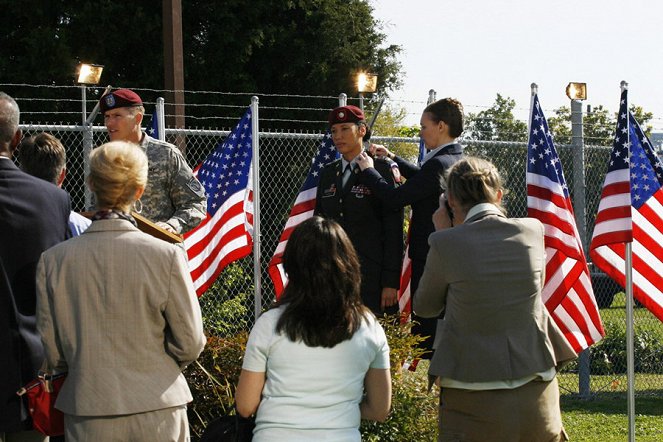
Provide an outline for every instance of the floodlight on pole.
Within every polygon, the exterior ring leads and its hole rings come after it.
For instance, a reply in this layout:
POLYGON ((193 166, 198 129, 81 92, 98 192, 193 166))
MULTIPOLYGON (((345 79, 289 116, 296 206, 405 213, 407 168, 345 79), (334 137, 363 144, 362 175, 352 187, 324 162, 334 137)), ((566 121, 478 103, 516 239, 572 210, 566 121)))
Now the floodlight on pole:
MULTIPOLYGON (((82 102, 82 125, 84 129, 83 136, 84 166, 84 172, 86 176, 89 174, 89 157, 92 149, 93 141, 92 126, 91 121, 88 121, 87 108, 86 91, 88 86, 93 86, 99 84, 101 75, 104 67, 101 65, 85 63, 79 63, 77 70, 76 82, 80 85, 82 102)), ((92 197, 91 192, 86 186, 85 193, 85 209, 89 211, 92 207, 92 197)), ((90 120, 92 120, 96 114, 98 107, 98 103, 97 106, 90 115, 90 120)))
POLYGON ((587 100, 587 87, 586 83, 570 82, 566 88, 566 94, 569 99, 574 100, 587 100))
POLYGON ((101 75, 103 71, 104 66, 102 65, 84 63, 80 63, 77 70, 78 72, 77 83, 83 85, 95 85, 99 84, 101 75))
POLYGON ((377 89, 377 81, 378 77, 377 74, 372 74, 364 72, 359 72, 356 78, 357 84, 357 88, 358 92, 363 93, 374 93, 377 89))
POLYGON ((356 82, 357 88, 359 95, 359 99, 360 107, 363 111, 363 103, 364 93, 372 93, 376 92, 377 88, 377 74, 372 74, 361 71, 356 74, 356 82))

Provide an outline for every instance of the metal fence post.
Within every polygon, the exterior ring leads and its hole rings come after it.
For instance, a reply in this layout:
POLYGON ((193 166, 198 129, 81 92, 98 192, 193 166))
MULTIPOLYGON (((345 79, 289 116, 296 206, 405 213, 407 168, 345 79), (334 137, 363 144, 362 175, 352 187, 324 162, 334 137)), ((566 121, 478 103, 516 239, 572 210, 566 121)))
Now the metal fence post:
MULTIPOLYGON (((582 110, 582 102, 579 100, 571 99, 571 106, 572 139, 573 153, 573 189, 574 191, 573 200, 576 222, 580 239, 584 250, 587 251, 586 224, 585 177, 584 150, 583 117, 582 110)), ((590 359, 591 355, 589 347, 580 353, 578 362, 579 378, 579 394, 581 398, 586 399, 590 397, 590 359)))
POLYGON ((436 92, 434 89, 430 89, 429 92, 428 101, 427 99, 427 104, 430 104, 436 101, 436 92))
POLYGON ((343 93, 342 93, 340 94, 339 95, 339 107, 346 106, 347 104, 347 94, 343 93))
MULTIPOLYGON (((88 122, 86 96, 87 85, 83 84, 81 85, 82 103, 82 109, 83 143, 84 167, 84 176, 88 176, 89 172, 89 157, 92 149, 93 143, 92 123, 88 122)), ((88 187, 85 185, 84 198, 85 198, 84 207, 86 211, 92 209, 92 194, 88 187)))

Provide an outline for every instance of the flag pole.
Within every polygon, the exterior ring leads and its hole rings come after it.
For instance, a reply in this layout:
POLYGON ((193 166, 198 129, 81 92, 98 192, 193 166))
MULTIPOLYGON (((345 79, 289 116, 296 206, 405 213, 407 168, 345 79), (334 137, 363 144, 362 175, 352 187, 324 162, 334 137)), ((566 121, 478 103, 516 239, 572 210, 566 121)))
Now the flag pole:
MULTIPOLYGON (((529 115, 527 121, 527 130, 528 136, 526 153, 530 152, 529 151, 529 144, 530 140, 528 135, 531 134, 531 128, 534 102, 534 98, 538 93, 538 85, 535 83, 531 83, 530 87, 531 89, 531 94, 529 111, 529 115)), ((525 187, 527 190, 527 177, 528 165, 526 160, 525 167, 525 187)), ((542 284, 545 284, 545 281, 542 281, 542 284)))
MULTIPOLYGON (((626 333, 627 367, 627 406, 629 442, 635 441, 635 400, 634 393, 635 389, 634 380, 634 326, 633 322, 634 308, 632 280, 632 243, 628 241, 625 245, 625 276, 626 282, 625 286, 626 294, 626 333)), ((626 121, 627 133, 627 143, 629 151, 629 159, 631 154, 630 147, 630 111, 628 107, 628 97, 626 107, 627 110, 626 121)), ((629 88, 627 81, 621 81, 620 85, 622 93, 629 88)))
MULTIPOLYGON (((535 83, 531 83, 530 88, 531 86, 531 95, 529 113, 530 117, 532 115, 534 99, 534 96, 538 94, 538 85, 535 83)), ((528 118, 528 134, 531 129, 531 118, 528 118)))
POLYGON ((157 127, 158 133, 158 139, 161 141, 165 141, 165 110, 164 112, 165 105, 164 98, 158 96, 156 103, 157 122, 158 128, 157 127))
POLYGON ((259 107, 259 99, 256 95, 251 98, 251 109, 252 139, 253 185, 253 205, 254 209, 253 228, 253 246, 254 268, 254 292, 255 320, 257 320, 262 312, 261 251, 260 210, 260 194, 259 171, 259 119, 258 115, 259 107))

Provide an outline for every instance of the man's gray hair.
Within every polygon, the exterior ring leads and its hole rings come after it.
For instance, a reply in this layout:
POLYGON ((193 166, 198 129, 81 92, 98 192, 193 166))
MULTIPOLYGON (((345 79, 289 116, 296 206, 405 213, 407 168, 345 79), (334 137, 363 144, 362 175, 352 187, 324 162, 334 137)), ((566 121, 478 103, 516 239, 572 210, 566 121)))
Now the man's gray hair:
POLYGON ((7 143, 11 141, 18 129, 20 117, 20 111, 16 102, 12 97, 5 93, 0 91, 0 142, 7 143))

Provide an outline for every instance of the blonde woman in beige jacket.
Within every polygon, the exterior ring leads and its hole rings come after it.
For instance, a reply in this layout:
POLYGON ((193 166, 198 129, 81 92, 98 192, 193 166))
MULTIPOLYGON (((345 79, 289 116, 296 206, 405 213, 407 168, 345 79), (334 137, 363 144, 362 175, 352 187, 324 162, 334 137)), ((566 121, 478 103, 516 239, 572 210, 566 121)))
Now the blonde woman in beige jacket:
POLYGON ((130 212, 144 190, 147 178, 147 158, 137 146, 124 142, 111 142, 96 149, 91 153, 88 185, 95 194, 98 208, 91 225, 82 235, 45 251, 38 265, 37 276, 38 301, 37 314, 38 329, 42 337, 49 368, 69 371, 55 406, 65 413, 65 437, 67 441, 189 441, 186 407, 192 396, 181 370, 198 357, 205 344, 200 310, 182 249, 138 231, 130 212))
POLYGON ((437 378, 441 387, 439 424, 441 441, 560 441, 567 440, 561 421, 556 370, 562 362, 575 358, 575 353, 549 315, 541 299, 541 291, 545 277, 545 255, 543 226, 538 220, 527 218, 507 219, 501 207, 503 191, 501 179, 494 165, 480 158, 468 157, 452 165, 447 178, 448 191, 440 197, 440 207, 433 217, 436 230, 429 238, 430 247, 423 275, 414 300, 414 311, 422 317, 436 317, 444 310, 444 317, 439 324, 429 373, 437 378))

